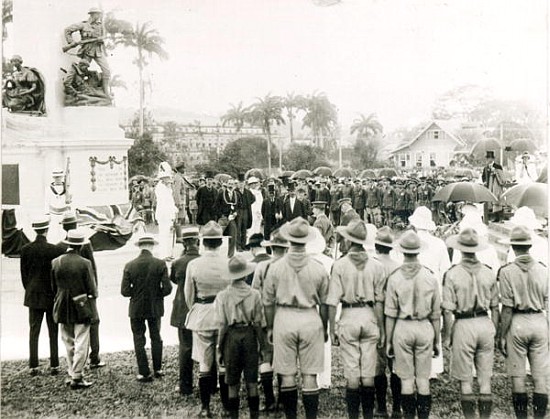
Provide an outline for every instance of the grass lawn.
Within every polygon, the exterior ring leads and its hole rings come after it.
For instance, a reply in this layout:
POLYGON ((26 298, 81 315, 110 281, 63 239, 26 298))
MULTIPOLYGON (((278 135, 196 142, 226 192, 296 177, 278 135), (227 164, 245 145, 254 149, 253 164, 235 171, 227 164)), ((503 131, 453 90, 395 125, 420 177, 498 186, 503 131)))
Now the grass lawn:
MULTIPOLYGON (((103 368, 87 372, 87 379, 94 382, 94 386, 87 390, 72 390, 64 384, 66 373, 53 377, 48 374, 48 360, 41 360, 42 374, 35 377, 28 375, 27 361, 14 361, 2 362, 1 381, 1 414, 2 418, 46 417, 195 417, 200 409, 197 387, 194 396, 185 398, 180 396, 175 389, 178 375, 177 360, 177 346, 165 347, 164 358, 166 376, 151 383, 143 384, 135 380, 136 362, 132 351, 104 354, 102 358, 108 365, 103 368)), ((345 387, 338 348, 333 348, 333 389, 321 393, 319 418, 340 418, 346 416, 344 396, 345 387)), ((456 382, 443 378, 432 382, 433 405, 432 418, 461 418, 459 388, 456 382)), ((502 358, 497 357, 493 382, 494 396, 494 418, 513 418, 510 384, 504 374, 502 358)), ((219 396, 215 395, 212 400, 212 412, 215 417, 219 415, 221 407, 219 396)), ((248 410, 244 394, 241 398, 241 417, 248 417, 248 410)), ((66 368, 65 359, 61 358, 61 367, 66 368)), ((64 349, 62 345, 59 350, 64 354, 64 349)), ((300 400, 298 409, 302 409, 300 400)))

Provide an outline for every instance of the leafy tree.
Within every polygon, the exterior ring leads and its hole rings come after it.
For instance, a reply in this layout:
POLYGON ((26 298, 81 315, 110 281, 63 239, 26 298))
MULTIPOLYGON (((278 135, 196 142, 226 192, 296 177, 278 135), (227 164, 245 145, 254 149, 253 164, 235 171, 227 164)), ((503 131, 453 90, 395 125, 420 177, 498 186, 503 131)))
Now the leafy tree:
POLYGON ((471 113, 483 102, 491 99, 491 92, 487 89, 477 85, 469 84, 456 87, 446 92, 437 98, 432 108, 432 118, 445 120, 454 119, 458 119, 464 121, 471 121, 471 113))
POLYGON ((293 122, 296 116, 296 111, 304 107, 305 103, 304 104, 305 98, 300 95, 296 95, 292 92, 287 94, 283 100, 283 104, 286 111, 286 114, 289 125, 290 131, 290 138, 291 144, 294 140, 293 122))
POLYGON ((267 153, 266 160, 257 158, 255 165, 250 167, 250 168, 258 166, 262 162, 267 160, 268 168, 268 172, 271 173, 272 162, 271 153, 271 149, 273 146, 271 140, 271 133, 273 124, 280 125, 286 123, 282 116, 283 100, 277 96, 272 96, 268 93, 264 98, 257 98, 257 101, 248 108, 249 119, 251 124, 262 128, 263 132, 267 137, 267 153))
POLYGON ((315 93, 308 95, 303 102, 303 109, 306 113, 302 121, 302 127, 309 127, 312 133, 315 145, 320 146, 321 144, 321 136, 330 136, 337 123, 337 113, 335 105, 332 104, 324 93, 315 93))
POLYGON ((244 124, 248 117, 248 114, 245 108, 243 108, 243 103, 244 102, 240 101, 237 106, 230 104, 231 108, 221 117, 222 123, 223 128, 228 125, 232 125, 236 128, 236 132, 240 132, 244 125, 244 124))
POLYGON ((359 168, 368 168, 373 167, 376 161, 381 144, 381 135, 383 131, 383 127, 377 119, 376 114, 370 114, 367 118, 364 114, 360 114, 360 118, 356 119, 350 129, 352 136, 355 132, 357 136, 354 146, 355 165, 359 168))
POLYGON ((175 140, 178 136, 178 131, 179 125, 177 122, 173 121, 167 121, 163 123, 162 122, 163 132, 163 138, 169 142, 174 142, 175 140))
POLYGON ((325 150, 317 146, 305 145, 294 143, 285 151, 283 159, 286 170, 294 170, 305 169, 312 170, 320 166, 329 166, 329 165, 325 150))
POLYGON ((167 156, 162 152, 157 144, 153 142, 151 132, 145 132, 144 135, 137 139, 128 151, 128 157, 129 177, 139 174, 150 176, 154 175, 158 169, 159 163, 166 160, 167 156))
POLYGON ((12 22, 13 20, 13 0, 3 0, 2 3, 2 26, 3 36, 2 40, 4 41, 7 39, 8 35, 7 28, 7 24, 12 22))
MULTIPOLYGON (((222 173, 226 173, 236 177, 240 173, 244 173, 251 168, 262 167, 261 162, 266 162, 268 159, 267 148, 267 139, 262 137, 242 137, 228 144, 224 149, 220 155, 217 167, 217 172, 222 173)), ((275 155, 278 150, 274 147, 275 155)))

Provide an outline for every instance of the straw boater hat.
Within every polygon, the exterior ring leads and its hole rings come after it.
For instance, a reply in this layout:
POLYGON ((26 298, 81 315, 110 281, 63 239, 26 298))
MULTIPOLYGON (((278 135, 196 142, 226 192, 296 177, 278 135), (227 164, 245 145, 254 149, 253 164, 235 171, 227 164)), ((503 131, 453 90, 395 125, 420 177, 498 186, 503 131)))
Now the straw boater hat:
POLYGON ((376 244, 390 248, 392 248, 395 246, 393 245, 394 237, 391 228, 388 226, 384 226, 377 230, 374 242, 376 246, 376 244))
POLYGON ((261 246, 264 247, 277 247, 288 248, 290 245, 288 241, 284 238, 281 236, 280 231, 279 229, 274 229, 276 230, 273 230, 270 236, 270 240, 266 241, 266 240, 262 241, 261 246))
MULTIPOLYGON (((148 233, 144 233, 144 234, 140 236, 138 240, 135 244, 136 246, 149 245, 157 245, 158 243, 154 238, 152 234, 148 233)), ((71 231, 69 231, 70 235, 71 231)))
POLYGON ((394 249, 402 253, 407 254, 417 254, 421 252, 424 248, 424 246, 416 232, 412 230, 407 230, 401 237, 398 242, 394 245, 394 249))
POLYGON ((532 245, 532 240, 531 233, 527 227, 519 225, 513 228, 508 239, 501 240, 500 243, 510 245, 532 245))
POLYGON ((72 224, 77 224, 78 222, 78 218, 77 220, 76 214, 72 213, 66 213, 63 217, 61 222, 59 223, 63 225, 72 224))
POLYGON ((221 226, 215 221, 211 220, 201 228, 200 234, 203 239, 222 239, 223 237, 223 230, 221 226))
POLYGON ((337 231, 343 238, 354 243, 365 245, 369 244, 367 239, 368 233, 366 225, 362 220, 353 220, 346 226, 338 226, 337 231))
POLYGON ((102 13, 100 9, 96 7, 93 7, 89 9, 88 14, 99 13, 99 14, 102 13))
POLYGON ((469 227, 462 230, 459 234, 455 235, 449 237, 446 241, 447 246, 465 253, 475 253, 484 250, 488 247, 488 243, 486 239, 479 236, 476 230, 469 227))
POLYGON ((188 226, 182 227, 181 232, 181 236, 176 240, 178 243, 182 243, 185 239, 198 238, 199 236, 199 227, 195 225, 192 225, 188 226))
POLYGON ((50 222, 49 218, 45 215, 41 215, 33 220, 32 224, 32 228, 36 231, 48 230, 50 222))
POLYGON ((228 262, 228 271, 226 275, 228 280, 237 280, 246 277, 254 272, 256 265, 252 263, 248 263, 245 258, 241 255, 237 254, 231 258, 228 262))
POLYGON ((259 183, 259 179, 257 177, 253 176, 252 176, 248 178, 247 182, 249 185, 255 183, 259 183))
POLYGON ((56 168, 52 170, 52 177, 55 177, 64 176, 65 174, 64 170, 60 168, 56 168))
POLYGON ((75 230, 71 230, 67 233, 67 237, 62 242, 68 245, 78 245, 80 246, 89 243, 89 241, 84 232, 80 229, 73 229, 75 230))
POLYGON ((421 207, 416 208, 413 214, 409 217, 409 221, 411 225, 417 229, 422 230, 435 230, 436 226, 432 219, 432 213, 428 208, 424 206, 419 206, 421 207))
POLYGON ((528 207, 524 206, 519 208, 518 208, 514 214, 509 221, 515 225, 519 225, 524 226, 531 230, 535 230, 543 228, 541 222, 537 219, 535 214, 533 210, 528 207))
POLYGON ((315 238, 313 230, 314 228, 309 226, 309 224, 303 217, 298 217, 283 225, 280 229, 280 233, 282 237, 286 239, 290 242, 300 244, 305 244, 315 238))

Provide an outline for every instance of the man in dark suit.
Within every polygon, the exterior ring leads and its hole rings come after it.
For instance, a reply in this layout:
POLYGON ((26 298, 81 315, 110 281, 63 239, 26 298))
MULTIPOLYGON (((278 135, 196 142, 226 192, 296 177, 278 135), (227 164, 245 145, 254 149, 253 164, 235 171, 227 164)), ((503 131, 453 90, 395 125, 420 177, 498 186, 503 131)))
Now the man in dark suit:
MULTIPOLYGON (((90 368, 94 369, 103 367, 107 364, 100 359, 99 354, 100 347, 99 338, 99 315, 96 320, 95 318, 90 325, 90 352, 89 356, 90 362, 90 368)), ((93 271, 96 287, 98 289, 98 281, 97 268, 94 257, 92 244, 88 242, 86 245, 81 246, 79 254, 84 258, 90 261, 93 271)), ((68 213, 63 216, 62 223, 63 228, 68 234, 68 232, 77 228, 78 222, 76 215, 73 213, 68 213)), ((56 245, 64 252, 68 249, 68 245, 63 241, 62 241, 56 245)))
POLYGON ((30 327, 29 342, 29 363, 30 373, 33 377, 39 373, 38 343, 43 318, 46 314, 46 319, 50 344, 50 373, 56 376, 59 372, 58 343, 58 326, 53 319, 54 294, 51 285, 51 261, 61 255, 62 251, 54 245, 47 242, 46 237, 49 225, 49 218, 42 217, 33 221, 32 226, 37 235, 35 241, 22 247, 20 265, 22 283, 25 290, 24 304, 29 310, 29 323, 30 327))
POLYGON ((282 211, 283 203, 281 197, 276 194, 275 186, 272 182, 267 185, 268 189, 268 196, 263 200, 262 205, 261 211, 264 225, 264 237, 270 237, 272 231, 276 229, 280 225, 282 218, 282 211))
POLYGON ((146 337, 145 339, 146 322, 149 330, 154 374, 154 378, 160 378, 165 374, 162 370, 162 358, 163 344, 160 334, 160 326, 161 318, 164 314, 164 297, 170 294, 172 287, 168 275, 168 270, 165 262, 152 256, 153 245, 158 244, 151 234, 144 234, 136 244, 142 250, 138 257, 126 264, 121 285, 121 294, 125 297, 130 297, 129 314, 134 342, 134 346, 138 367, 137 380, 141 382, 149 382, 153 380, 150 370, 145 349, 146 337))
POLYGON ((195 197, 197 206, 197 224, 203 225, 212 220, 216 222, 217 210, 215 206, 218 195, 217 191, 214 187, 212 173, 208 172, 206 176, 206 185, 200 186, 198 189, 195 197))
POLYGON ((185 327, 185 323, 189 309, 185 301, 184 289, 186 278, 186 271, 188 263, 192 260, 200 256, 199 251, 199 230, 197 226, 184 226, 181 231, 181 239, 184 249, 182 256, 173 263, 171 267, 170 278, 171 282, 177 285, 176 294, 174 298, 170 324, 174 327, 178 328, 179 350, 179 383, 178 390, 180 394, 186 396, 192 394, 193 386, 192 331, 185 327))
POLYGON ((237 250, 241 252, 245 250, 247 239, 247 229, 251 228, 252 224, 252 212, 251 207, 255 200, 256 199, 252 192, 245 186, 245 178, 244 174, 239 174, 238 179, 238 185, 236 191, 238 196, 237 205, 237 217, 236 221, 237 225, 237 250))
POLYGON ((288 222, 295 218, 300 217, 307 219, 306 209, 302 201, 299 200, 296 194, 295 190, 295 186, 294 182, 288 182, 288 194, 283 203, 283 221, 288 222))
POLYGON ((220 224, 224 230, 224 236, 229 236, 228 251, 228 257, 232 257, 235 252, 235 249, 237 245, 237 237, 238 233, 237 224, 238 213, 237 211, 239 195, 235 189, 235 183, 234 179, 229 179, 226 183, 224 188, 219 193, 215 207, 218 212, 218 217, 220 224))
POLYGON ((98 316, 94 304, 90 304, 89 300, 97 299, 97 290, 91 263, 79 255, 80 248, 88 242, 83 231, 76 230, 70 230, 65 241, 68 246, 67 252, 52 261, 52 289, 56 293, 53 311, 54 321, 61 324, 61 334, 66 347, 68 368, 68 372, 72 379, 70 385, 72 389, 84 389, 89 387, 93 384, 84 379, 83 372, 88 356, 90 333, 90 323, 98 316), (79 303, 87 307, 86 313, 79 310, 79 303))

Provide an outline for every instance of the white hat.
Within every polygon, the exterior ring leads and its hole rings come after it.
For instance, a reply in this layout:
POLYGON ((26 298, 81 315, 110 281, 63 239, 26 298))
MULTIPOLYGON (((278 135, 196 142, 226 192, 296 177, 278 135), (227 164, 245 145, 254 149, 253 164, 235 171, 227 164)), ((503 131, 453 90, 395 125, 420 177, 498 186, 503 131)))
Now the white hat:
POLYGON ((432 212, 428 208, 424 206, 419 206, 421 207, 416 208, 413 214, 409 217, 409 221, 412 226, 418 229, 423 230, 435 230, 436 226, 432 219, 432 212))
POLYGON ((159 166, 159 173, 158 171, 157 179, 161 179, 169 177, 172 177, 172 169, 169 163, 167 162, 161 162, 159 166))
POLYGON ((248 178, 247 183, 250 184, 255 183, 259 183, 259 179, 257 177, 253 176, 252 176, 248 178))
POLYGON ((375 240, 377 232, 377 228, 374 224, 366 223, 367 235, 367 241, 364 247, 368 250, 374 250, 375 248, 375 240))
POLYGON ((460 231, 461 231, 467 228, 471 228, 475 230, 479 236, 484 237, 488 237, 488 230, 487 226, 483 223, 481 215, 482 214, 471 212, 465 215, 459 223, 459 227, 460 231))
POLYGON ((56 168, 52 170, 52 175, 53 177, 60 176, 64 176, 65 174, 64 170, 60 168, 56 168))
POLYGON ((318 228, 313 227, 312 232, 314 236, 314 239, 306 244, 305 249, 306 247, 306 253, 311 254, 322 254, 325 250, 326 246, 326 242, 322 234, 318 228))
POLYGON ((533 210, 528 207, 524 206, 517 209, 513 216, 510 220, 510 224, 511 223, 517 226, 524 226, 531 230, 541 229, 542 225, 540 221, 538 221, 533 210))

